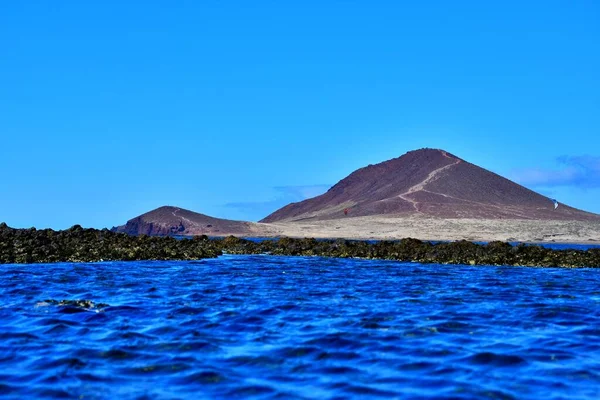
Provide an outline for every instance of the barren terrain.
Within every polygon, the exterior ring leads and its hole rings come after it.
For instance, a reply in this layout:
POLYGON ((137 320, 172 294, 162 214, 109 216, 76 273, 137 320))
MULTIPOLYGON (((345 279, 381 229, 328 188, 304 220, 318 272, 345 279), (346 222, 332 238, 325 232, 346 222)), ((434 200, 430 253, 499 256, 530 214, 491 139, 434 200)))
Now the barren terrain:
POLYGON ((331 220, 262 224, 256 224, 255 231, 271 236, 366 239, 396 239, 411 237, 423 240, 451 240, 490 241, 494 240, 526 242, 600 243, 600 222, 586 221, 504 219, 445 219, 421 217, 379 217, 370 216, 331 220))

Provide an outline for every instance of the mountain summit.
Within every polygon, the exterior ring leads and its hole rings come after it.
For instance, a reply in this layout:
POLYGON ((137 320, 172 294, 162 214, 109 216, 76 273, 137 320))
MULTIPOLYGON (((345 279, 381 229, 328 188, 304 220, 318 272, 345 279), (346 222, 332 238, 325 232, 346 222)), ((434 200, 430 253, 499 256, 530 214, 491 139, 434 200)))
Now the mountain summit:
POLYGON ((461 159, 443 150, 435 149, 421 149, 409 152, 400 157, 356 170, 322 195, 283 207, 260 221, 268 223, 284 221, 317 220, 376 215, 403 216, 419 215, 438 218, 527 219, 558 220, 600 220, 600 216, 560 204, 556 210, 552 200, 496 174, 461 159))

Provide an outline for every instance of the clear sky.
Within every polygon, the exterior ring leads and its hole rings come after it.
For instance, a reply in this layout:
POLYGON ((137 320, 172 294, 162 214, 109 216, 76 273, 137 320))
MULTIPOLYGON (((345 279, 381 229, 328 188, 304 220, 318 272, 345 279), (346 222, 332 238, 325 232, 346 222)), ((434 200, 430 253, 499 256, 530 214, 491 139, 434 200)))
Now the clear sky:
POLYGON ((218 217, 257 220, 289 202, 320 193, 359 167, 393 158, 420 147, 440 148, 571 205, 600 213, 600 2, 594 0, 566 1, 337 1, 317 0, 289 1, 79 1, 1 1, 0 10, 0 219, 15 227, 114 226, 161 205, 175 205, 218 217))

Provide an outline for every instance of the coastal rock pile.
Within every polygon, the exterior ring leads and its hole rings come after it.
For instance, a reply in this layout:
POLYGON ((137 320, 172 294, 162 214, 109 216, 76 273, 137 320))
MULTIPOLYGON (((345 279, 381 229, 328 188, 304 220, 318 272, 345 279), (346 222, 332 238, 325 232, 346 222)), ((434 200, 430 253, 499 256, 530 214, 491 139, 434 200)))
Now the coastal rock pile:
POLYGON ((377 259, 447 264, 527 266, 554 267, 600 267, 600 249, 578 250, 554 250, 538 246, 521 244, 516 246, 503 242, 491 242, 487 244, 478 244, 466 241, 432 243, 410 238, 397 241, 386 241, 372 242, 340 239, 329 240, 281 238, 277 240, 252 241, 232 236, 222 239, 211 239, 204 235, 186 239, 142 235, 134 236, 107 230, 85 229, 77 225, 65 231, 8 228, 5 224, 0 224, 0 263, 76 262, 146 260, 192 260, 218 256, 225 252, 232 254, 264 254, 294 256, 312 256, 377 259))
POLYGON ((554 250, 538 246, 522 244, 515 246, 505 242, 491 242, 487 244, 478 244, 466 241, 432 243, 409 238, 396 241, 381 241, 372 243, 363 241, 301 239, 283 238, 277 241, 269 241, 255 242, 234 237, 229 237, 219 241, 219 247, 224 251, 234 254, 265 254, 300 256, 324 256, 329 257, 381 259, 427 263, 483 265, 531 266, 550 267, 600 267, 600 249, 580 250, 554 250))
POLYGON ((61 262, 83 262, 127 260, 191 260, 218 256, 222 252, 206 237, 200 236, 190 240, 179 240, 169 237, 132 236, 107 230, 85 229, 78 225, 63 231, 29 229, 13 229, 2 223, 0 227, 0 263, 38 263, 61 262))

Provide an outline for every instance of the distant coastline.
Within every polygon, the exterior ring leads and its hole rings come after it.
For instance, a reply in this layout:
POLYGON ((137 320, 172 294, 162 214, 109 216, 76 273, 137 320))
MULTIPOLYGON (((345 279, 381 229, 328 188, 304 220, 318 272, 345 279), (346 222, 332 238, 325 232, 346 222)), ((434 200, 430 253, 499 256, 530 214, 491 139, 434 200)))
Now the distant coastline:
POLYGON ((244 237, 292 237, 297 238, 312 237, 326 239, 342 238, 355 240, 396 240, 409 237, 430 241, 449 241, 466 240, 476 242, 500 241, 534 243, 593 243, 600 244, 600 222, 582 220, 485 219, 463 218, 439 218, 416 216, 379 216, 347 217, 338 219, 265 223, 221 220, 175 207, 162 207, 158 210, 179 210, 177 215, 184 215, 187 220, 182 222, 178 217, 163 218, 152 211, 129 221, 125 226, 113 228, 113 231, 134 235, 143 234, 163 236, 168 235, 194 236, 199 235, 225 237, 230 235, 244 237))
POLYGON ((312 256, 377 259, 410 262, 465 265, 490 265, 575 268, 582 267, 600 268, 600 248, 585 250, 555 250, 538 246, 514 245, 498 241, 482 244, 465 241, 434 243, 408 238, 397 241, 380 241, 373 243, 357 240, 317 240, 313 238, 296 239, 287 237, 276 240, 252 241, 230 236, 223 239, 210 239, 206 236, 196 236, 190 239, 177 240, 169 236, 134 236, 107 230, 87 229, 78 226, 62 231, 27 229, 14 229, 0 223, 0 264, 23 263, 82 262, 105 261, 163 260, 194 260, 219 256, 225 252, 232 254, 259 254, 293 256, 312 256))

